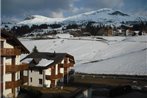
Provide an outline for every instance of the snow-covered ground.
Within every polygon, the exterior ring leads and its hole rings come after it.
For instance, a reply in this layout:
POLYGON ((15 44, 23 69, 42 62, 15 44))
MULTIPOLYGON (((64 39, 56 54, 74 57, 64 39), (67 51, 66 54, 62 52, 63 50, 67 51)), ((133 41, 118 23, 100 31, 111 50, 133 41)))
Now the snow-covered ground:
MULTIPOLYGON (((93 74, 112 74, 131 75, 147 75, 147 36, 129 37, 102 37, 98 36, 100 37, 87 37, 64 39, 60 39, 40 40, 26 40, 20 39, 23 44, 31 51, 35 47, 33 46, 37 46, 38 50, 42 52, 65 52, 70 54, 74 56, 76 61, 75 67, 74 68, 76 72, 86 73, 93 74)), ((22 58, 25 56, 24 54, 22 58)))

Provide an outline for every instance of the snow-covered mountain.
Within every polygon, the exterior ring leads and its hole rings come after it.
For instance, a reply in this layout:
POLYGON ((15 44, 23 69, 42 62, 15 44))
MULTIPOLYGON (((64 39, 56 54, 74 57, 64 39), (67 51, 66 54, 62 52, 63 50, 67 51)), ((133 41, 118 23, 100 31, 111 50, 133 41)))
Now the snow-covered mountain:
POLYGON ((111 23, 115 24, 113 23, 119 23, 125 21, 132 21, 136 19, 138 17, 133 17, 130 15, 123 13, 119 11, 115 11, 111 9, 105 8, 106 9, 95 10, 97 11, 92 11, 84 13, 70 17, 69 17, 64 21, 69 22, 76 22, 74 21, 78 22, 82 22, 91 21, 103 23, 104 24, 111 23))
POLYGON ((51 18, 39 15, 34 15, 26 17, 24 21, 17 23, 20 25, 30 25, 35 24, 39 25, 44 24, 53 24, 58 23, 64 20, 63 18, 51 18))
POLYGON ((27 17, 24 21, 17 23, 23 25, 40 24, 47 24, 62 23, 67 24, 76 23, 80 24, 90 21, 92 21, 105 24, 108 25, 106 24, 110 25, 108 24, 114 25, 118 25, 122 23, 122 22, 131 21, 140 21, 139 18, 140 17, 143 21, 146 20, 147 22, 147 16, 136 16, 131 14, 127 14, 120 11, 114 10, 107 8, 103 8, 105 9, 101 9, 94 11, 92 11, 76 15, 65 18, 51 18, 38 15, 34 15, 27 17))

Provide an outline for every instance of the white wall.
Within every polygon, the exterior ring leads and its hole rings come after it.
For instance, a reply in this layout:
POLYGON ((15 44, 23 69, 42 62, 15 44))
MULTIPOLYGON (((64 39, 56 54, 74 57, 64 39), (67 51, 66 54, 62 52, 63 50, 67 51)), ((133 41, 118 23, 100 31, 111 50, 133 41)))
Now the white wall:
POLYGON ((12 58, 10 57, 5 57, 5 64, 7 65, 11 65, 12 63, 12 58))
POLYGON ((10 89, 6 89, 3 91, 4 95, 5 97, 6 95, 6 97, 11 94, 12 90, 10 89))
POLYGON ((45 87, 50 87, 51 83, 51 81, 50 80, 46 80, 45 78, 45 83, 43 83, 47 86, 45 87))
POLYGON ((58 75, 58 64, 56 64, 55 67, 55 75, 58 75))
POLYGON ((24 71, 23 72, 24 76, 27 76, 28 75, 28 71, 26 70, 24 71))
POLYGON ((64 58, 61 62, 61 64, 64 64, 64 58))
POLYGON ((17 55, 15 60, 15 64, 18 65, 20 64, 20 55, 17 55))
POLYGON ((16 73, 15 74, 15 79, 16 81, 20 79, 20 71, 16 73))
POLYGON ((5 40, 4 43, 4 48, 13 48, 13 46, 7 43, 6 42, 5 40))
POLYGON ((64 73, 64 68, 60 68, 60 73, 64 73))
POLYGON ((5 73, 4 78, 5 83, 7 81, 11 81, 12 74, 6 74, 5 73))
POLYGON ((49 68, 45 70, 45 75, 51 75, 51 68, 49 68))
POLYGON ((42 79, 43 81, 43 71, 42 74, 39 74, 39 71, 32 70, 32 73, 31 70, 29 70, 29 85, 32 86, 39 86, 40 87, 44 85, 42 83, 40 86, 39 81, 39 79, 42 79), (32 82, 31 83, 30 78, 32 78, 32 82))

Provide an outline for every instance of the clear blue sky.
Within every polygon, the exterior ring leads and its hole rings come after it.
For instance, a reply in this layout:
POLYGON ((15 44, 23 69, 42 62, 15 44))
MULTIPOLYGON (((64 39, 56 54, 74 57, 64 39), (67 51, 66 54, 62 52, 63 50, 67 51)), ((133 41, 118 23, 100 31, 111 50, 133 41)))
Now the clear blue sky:
POLYGON ((122 10, 123 12, 143 15, 147 15, 147 0, 1 0, 1 7, 2 21, 8 20, 12 20, 16 21, 19 20, 23 20, 26 16, 31 15, 36 15, 34 14, 41 15, 42 15, 50 17, 67 17, 73 15, 75 15, 79 13, 84 12, 101 9, 102 8, 111 8, 115 10, 122 10))

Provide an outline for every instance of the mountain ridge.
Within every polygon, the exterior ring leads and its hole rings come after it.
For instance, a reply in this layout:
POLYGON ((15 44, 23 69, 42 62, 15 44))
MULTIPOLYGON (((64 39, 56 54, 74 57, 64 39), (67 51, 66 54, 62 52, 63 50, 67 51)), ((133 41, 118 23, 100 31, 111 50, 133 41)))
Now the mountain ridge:
POLYGON ((71 16, 64 18, 52 18, 39 15, 32 15, 25 18, 25 20, 18 23, 16 24, 21 25, 33 25, 50 24, 56 24, 60 23, 65 24, 75 24, 73 23, 81 24, 85 22, 92 21, 102 23, 108 25, 119 25, 123 22, 132 21, 140 21, 137 19, 141 18, 143 21, 143 19, 147 20, 147 17, 145 16, 136 16, 131 14, 127 14, 121 11, 117 10, 113 10, 109 8, 105 8, 97 10, 96 10, 83 13, 72 16, 71 16))

